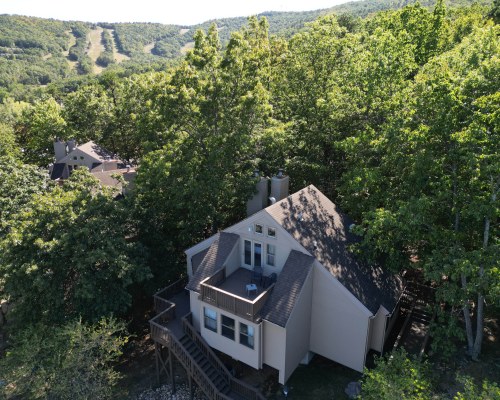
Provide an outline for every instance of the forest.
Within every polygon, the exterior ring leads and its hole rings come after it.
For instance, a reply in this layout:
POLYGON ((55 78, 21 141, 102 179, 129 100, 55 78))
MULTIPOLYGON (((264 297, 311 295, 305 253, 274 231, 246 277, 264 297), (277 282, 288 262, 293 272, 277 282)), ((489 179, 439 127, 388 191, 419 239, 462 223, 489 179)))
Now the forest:
MULTIPOLYGON (((111 68, 70 81, 65 58, 49 57, 61 71, 25 90, 32 82, 15 78, 10 59, 25 63, 18 68, 31 77, 49 70, 30 60, 33 55, 67 51, 85 68, 86 53, 76 49, 91 25, 37 20, 22 42, 4 33, 10 17, 1 16, 0 109, 0 295, 8 304, 8 346, 0 357, 0 393, 9 398, 119 398, 120 376, 115 367, 133 333, 134 310, 160 288, 186 274, 184 250, 245 217, 245 205, 255 189, 254 169, 270 176, 282 167, 290 177, 291 192, 313 183, 356 221, 355 230, 362 240, 351 250, 372 264, 380 264, 394 272, 417 270, 434 286, 440 304, 438 322, 433 327, 433 351, 444 359, 458 354, 480 363, 484 356, 485 319, 500 315, 499 193, 500 189, 500 3, 447 6, 440 0, 432 8, 419 3, 395 5, 390 11, 377 0, 369 13, 311 15, 277 31, 269 27, 275 16, 252 17, 234 30, 206 24, 193 34, 194 47, 175 62, 126 72, 111 68), (72 138, 81 143, 92 140, 138 168, 134 192, 119 201, 90 174, 79 168, 62 186, 50 181, 46 168, 54 161, 53 138, 72 138), (72 48, 66 40, 68 30, 76 37, 72 48)), ((382 362, 365 376, 363 398, 454 399, 500 399, 498 366, 481 382, 468 381, 453 398, 422 368, 397 355, 398 367, 416 374, 400 377, 382 362), (398 379, 399 393, 387 391, 386 379, 398 379)), ((172 27, 156 26, 146 30, 134 25, 101 26, 114 31, 117 46, 130 56, 154 39, 180 42, 172 27)), ((180 55, 157 43, 155 53, 180 55)), ((112 37, 103 32, 107 52, 112 48, 112 37)), ((351 4, 355 11, 363 2, 351 4)))

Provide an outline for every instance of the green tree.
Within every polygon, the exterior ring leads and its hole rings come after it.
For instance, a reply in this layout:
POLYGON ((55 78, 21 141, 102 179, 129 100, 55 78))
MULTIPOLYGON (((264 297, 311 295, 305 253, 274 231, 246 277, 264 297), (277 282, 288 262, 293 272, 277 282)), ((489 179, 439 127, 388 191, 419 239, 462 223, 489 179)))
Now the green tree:
POLYGON ((120 376, 113 368, 113 364, 117 362, 123 346, 128 340, 124 324, 112 319, 102 319, 93 325, 87 325, 78 320, 61 325, 48 326, 40 324, 29 325, 12 335, 11 345, 4 358, 0 360, 0 377, 5 383, 0 389, 8 397, 36 399, 48 398, 53 399, 112 399, 120 376))
POLYGON ((132 299, 128 290, 132 285, 149 277, 149 271, 144 262, 145 254, 141 244, 126 239, 134 235, 134 226, 130 223, 129 214, 124 202, 114 201, 112 194, 100 189, 97 181, 86 172, 77 170, 63 186, 55 186, 48 192, 33 196, 31 202, 11 220, 9 232, 1 243, 0 267, 4 292, 15 302, 19 321, 61 321, 69 317, 81 316, 86 320, 96 320, 103 316, 126 313, 132 299))
POLYGON ((430 380, 430 370, 428 362, 421 362, 415 359, 410 358, 403 349, 399 349, 383 358, 376 358, 374 369, 365 369, 362 381, 362 390, 360 398, 368 400, 377 400, 381 399, 390 400, 426 400, 431 398, 432 390, 432 386, 430 380))

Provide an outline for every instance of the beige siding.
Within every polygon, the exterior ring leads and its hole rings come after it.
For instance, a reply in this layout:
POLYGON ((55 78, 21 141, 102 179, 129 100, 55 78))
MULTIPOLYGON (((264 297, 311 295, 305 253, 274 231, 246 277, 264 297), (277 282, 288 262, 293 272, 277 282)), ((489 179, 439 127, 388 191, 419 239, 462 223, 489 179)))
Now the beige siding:
POLYGON ((388 312, 383 306, 380 306, 378 311, 374 317, 371 322, 370 333, 370 339, 369 348, 377 351, 382 352, 384 342, 384 338, 388 312))
POLYGON ((227 259, 225 264, 226 270, 226 276, 229 276, 239 268, 240 268, 240 244, 238 241, 234 247, 231 252, 227 259))
POLYGON ((200 331, 200 321, 202 318, 201 310, 200 301, 198 298, 199 294, 193 291, 190 291, 190 308, 192 315, 193 321, 193 325, 197 331, 200 331))
POLYGON ((261 243, 263 247, 263 263, 264 275, 269 275, 273 273, 279 274, 291 250, 304 251, 298 242, 293 239, 264 209, 248 218, 226 229, 226 232, 234 233, 240 235, 240 246, 239 250, 240 254, 240 266, 251 269, 253 267, 244 265, 244 240, 261 243), (276 246, 275 266, 271 266, 267 265, 266 244, 272 244, 276 246), (267 233, 268 226, 276 230, 276 238, 269 237, 267 233), (255 224, 259 224, 263 226, 264 232, 260 234, 255 233, 255 224))
POLYGON ((290 316, 286 326, 286 352, 284 382, 279 383, 286 382, 295 369, 308 353, 309 349, 311 318, 312 295, 313 283, 313 271, 311 271, 307 277, 296 304, 290 316))
POLYGON ((261 342, 260 332, 261 330, 259 324, 255 324, 206 303, 200 302, 200 331, 202 336, 210 346, 232 357, 233 359, 238 360, 256 369, 260 369, 262 365, 260 348, 261 342), (254 348, 252 349, 239 343, 240 322, 245 324, 254 328, 254 348), (235 319, 235 341, 221 335, 221 315, 235 319), (217 312, 217 323, 218 327, 217 332, 206 329, 203 322, 203 307, 207 307, 217 312))
POLYGON ((369 320, 371 313, 326 270, 319 263, 315 263, 314 271, 312 305, 311 332, 310 350, 325 357, 361 372, 364 366, 369 329, 369 320))
POLYGON ((263 321, 263 362, 279 371, 279 382, 284 385, 285 379, 285 362, 286 340, 286 329, 267 321, 263 321))
POLYGON ((77 148, 71 152, 62 159, 57 162, 65 163, 72 166, 85 166, 90 169, 93 163, 97 162, 101 162, 101 161, 81 151, 81 150, 77 148), (75 161, 74 157, 78 158, 75 161))
POLYGON ((399 315, 400 308, 400 304, 398 303, 394 310, 392 314, 388 319, 387 324, 387 326, 385 330, 385 340, 387 340, 387 338, 391 331, 399 315))

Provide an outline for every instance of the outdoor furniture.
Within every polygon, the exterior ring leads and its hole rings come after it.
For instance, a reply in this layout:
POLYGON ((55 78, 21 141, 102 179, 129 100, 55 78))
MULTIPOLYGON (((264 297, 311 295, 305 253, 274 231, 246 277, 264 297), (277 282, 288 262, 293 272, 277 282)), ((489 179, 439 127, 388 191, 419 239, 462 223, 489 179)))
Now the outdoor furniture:
POLYGON ((260 285, 262 284, 263 272, 263 268, 258 266, 255 266, 252 272, 251 283, 257 283, 260 285))
POLYGON ((255 291, 255 294, 257 294, 257 288, 256 284, 252 283, 248 284, 246 286, 247 297, 249 297, 251 292, 254 291, 255 291))
POLYGON ((268 276, 264 276, 262 281, 263 283, 263 287, 266 288, 267 288, 277 281, 277 274, 275 273, 273 273, 268 276))

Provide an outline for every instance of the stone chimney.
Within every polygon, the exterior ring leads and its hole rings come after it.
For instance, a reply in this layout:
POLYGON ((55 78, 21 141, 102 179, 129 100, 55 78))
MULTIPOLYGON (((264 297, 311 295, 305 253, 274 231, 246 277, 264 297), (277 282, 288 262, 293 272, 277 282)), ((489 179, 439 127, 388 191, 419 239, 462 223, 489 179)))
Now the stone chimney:
POLYGON ((268 190, 268 178, 262 177, 260 176, 259 171, 255 171, 255 177, 259 179, 256 185, 257 192, 252 198, 247 201, 247 216, 252 215, 261 210, 267 206, 268 190))
POLYGON ((57 163, 67 155, 66 144, 66 142, 62 141, 58 138, 53 143, 56 162, 57 163))
POLYGON ((68 151, 68 153, 76 149, 77 145, 76 140, 72 139, 71 139, 67 141, 68 151))
POLYGON ((289 193, 289 176, 285 175, 282 169, 279 169, 277 175, 272 177, 271 182, 271 197, 278 201, 279 201, 287 197, 289 193))

